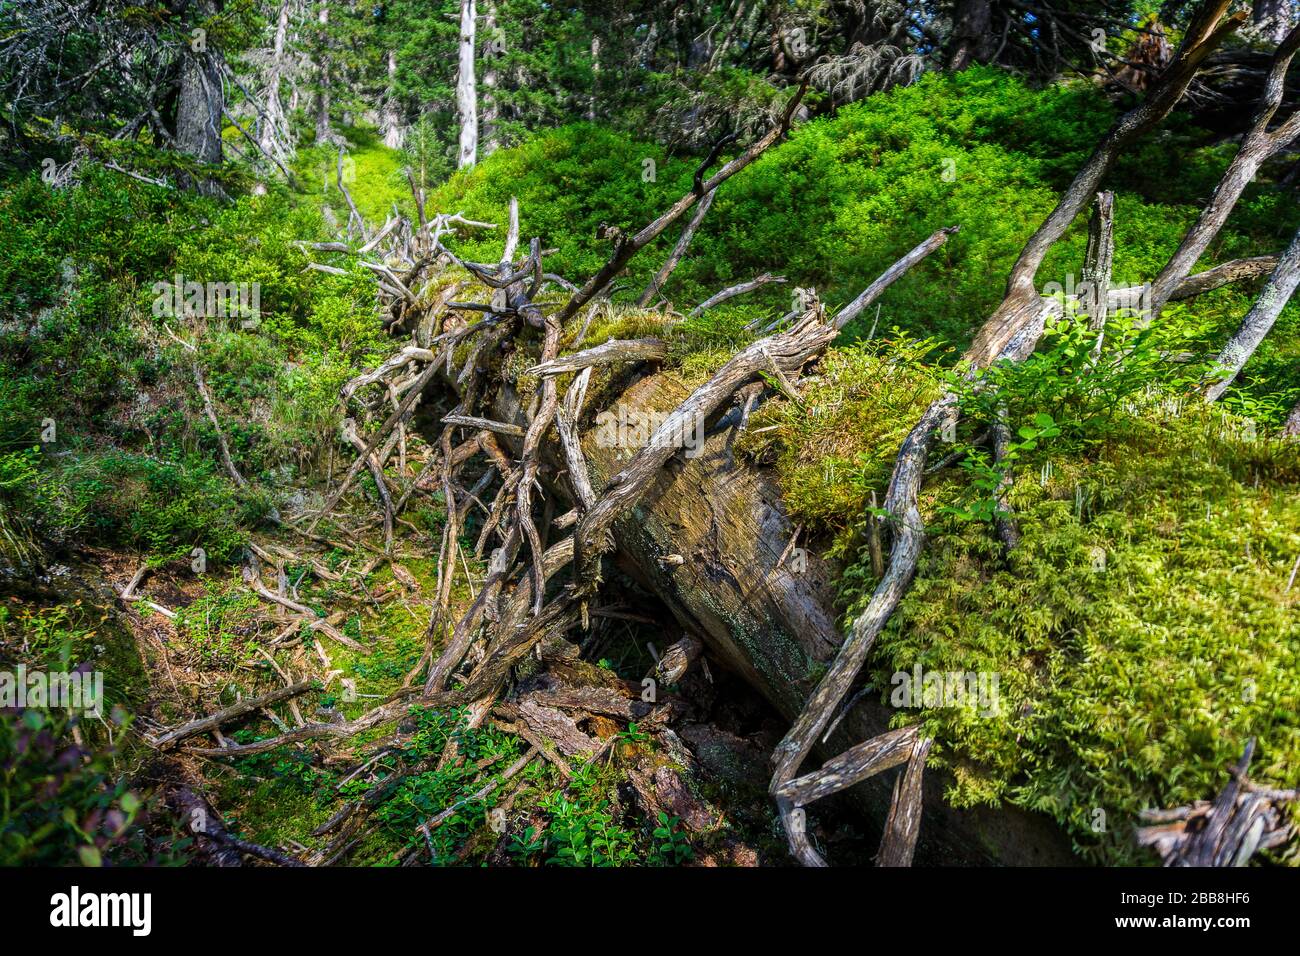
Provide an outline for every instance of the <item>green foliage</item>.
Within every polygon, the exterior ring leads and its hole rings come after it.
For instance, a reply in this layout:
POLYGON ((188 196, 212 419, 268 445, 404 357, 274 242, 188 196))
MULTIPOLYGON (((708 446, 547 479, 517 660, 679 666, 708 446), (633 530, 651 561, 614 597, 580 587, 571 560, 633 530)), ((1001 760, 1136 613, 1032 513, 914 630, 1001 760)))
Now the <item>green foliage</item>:
POLYGON ((1037 351, 1021 362, 1001 361, 973 380, 961 367, 945 375, 948 390, 956 394, 961 412, 976 430, 998 422, 1011 434, 1002 462, 994 463, 989 453, 965 440, 956 440, 947 451, 961 455, 960 466, 970 480, 961 504, 945 511, 960 517, 990 521, 999 515, 994 492, 1014 470, 1043 467, 1052 456, 1074 455, 1124 435, 1139 424, 1133 413, 1158 391, 1166 401, 1193 388, 1206 374, 1208 363, 1169 360, 1192 335, 1177 323, 1161 323, 1149 331, 1141 330, 1137 321, 1124 315, 1109 318, 1106 337, 1090 329, 1085 318, 1069 316, 1048 322, 1037 351))
POLYGON ((655 865, 666 866, 679 866, 693 859, 694 852, 680 826, 680 819, 675 816, 670 817, 663 810, 657 813, 657 825, 651 833, 655 843, 652 861, 655 865))
POLYGON ((186 606, 178 610, 174 623, 178 633, 193 643, 207 664, 233 664, 241 653, 246 642, 255 633, 253 629, 257 617, 258 601, 256 595, 241 587, 233 587, 228 590, 209 590, 186 606))
MULTIPOLYGON (((140 856, 139 826, 145 803, 127 784, 108 751, 85 749, 70 737, 75 720, 62 711, 36 709, 0 710, 0 865, 99 865, 140 856)), ((114 718, 123 733, 125 718, 119 713, 114 718)))
POLYGON ((373 813, 389 834, 404 843, 418 841, 429 848, 438 864, 454 862, 454 855, 472 833, 484 825, 495 798, 492 794, 480 799, 476 794, 492 776, 500 774, 519 755, 520 739, 492 728, 469 728, 463 708, 445 712, 417 706, 410 711, 417 727, 402 746, 400 756, 412 768, 428 761, 436 761, 450 741, 454 741, 463 760, 440 769, 411 771, 387 783, 346 785, 345 794, 357 796, 377 786, 382 788, 382 800, 373 813), (428 828, 428 836, 416 829, 442 811, 451 811, 437 827, 428 828), (489 760, 491 772, 480 777, 480 765, 489 760))
POLYGON ((190 356, 167 333, 198 341, 198 360, 211 389, 236 465, 249 479, 268 478, 283 487, 286 469, 323 467, 338 423, 337 391, 342 383, 392 349, 375 314, 373 280, 359 268, 342 277, 309 271, 298 241, 324 231, 319 214, 280 191, 221 204, 203 197, 161 189, 91 168, 78 186, 53 190, 34 175, 18 179, 0 194, 0 206, 12 223, 0 245, 0 301, 13 317, 0 328, 0 487, 10 552, 29 533, 137 548, 164 560, 202 546, 214 560, 229 559, 242 544, 246 529, 270 505, 262 491, 234 489, 217 469, 217 437, 194 386, 190 356), (261 321, 252 329, 218 318, 188 329, 160 303, 178 274, 185 281, 246 284, 259 290, 261 321), (32 450, 51 421, 57 426, 58 439, 39 456, 32 450))
MULTIPOLYGON (((909 249, 942 226, 962 226, 944 247, 896 282, 880 301, 880 311, 859 318, 840 338, 849 343, 876 325, 961 346, 1003 296, 999 281, 1115 114, 1110 104, 1085 84, 1036 89, 998 70, 973 69, 954 75, 933 74, 796 128, 790 137, 725 184, 664 294, 680 307, 767 270, 790 278, 685 324, 696 349, 736 345, 738 328, 764 312, 773 318, 788 310, 792 285, 814 288, 831 308, 847 302, 909 249)), ((522 231, 560 250, 549 262, 570 279, 591 275, 610 254, 594 237, 598 224, 637 230, 688 190, 694 166, 621 133, 581 124, 535 135, 515 149, 500 151, 431 193, 430 206, 501 224, 511 195, 520 199, 522 231), (644 181, 645 160, 654 161, 654 181, 644 181)), ((1196 130, 1177 120, 1172 135, 1180 149, 1154 139, 1135 148, 1111 177, 1117 194, 1115 284, 1139 284, 1152 278, 1173 250, 1231 156, 1220 148, 1199 146, 1196 130), (1167 167, 1176 155, 1177 176, 1167 167)), ((1277 251, 1300 216, 1263 183, 1254 187, 1216 243, 1215 260, 1277 251)), ((1198 351, 1220 345, 1245 312, 1249 291, 1224 289, 1166 312, 1198 351)), ((1290 386, 1290 371, 1300 359, 1294 334, 1273 335, 1246 377, 1252 394, 1290 386)), ((1043 285, 1078 275, 1086 236, 1082 217, 1047 258, 1037 277, 1043 285)), ((618 300, 637 296, 678 238, 674 226, 631 263, 618 300)), ((491 261, 499 254, 499 235, 474 232, 459 245, 470 258, 491 261)), ((1299 309, 1285 312, 1277 328, 1293 331, 1299 309)))
MULTIPOLYGON (((540 236, 544 244, 559 249, 547 264, 567 276, 582 277, 595 272, 610 254, 594 237, 601 222, 627 229, 638 229, 689 187, 693 165, 666 157, 662 148, 645 145, 601 126, 581 124, 530 138, 517 147, 495 153, 470 170, 461 171, 429 195, 429 209, 463 212, 469 218, 502 224, 496 231, 470 230, 466 241, 458 244, 467 258, 491 262, 500 257, 501 230, 507 221, 510 197, 519 199, 521 236, 540 236), (643 178, 647 158, 655 163, 655 179, 643 178)), ((648 276, 649 262, 640 262, 635 274, 648 276)))
POLYGON ((118 749, 131 739, 128 707, 136 705, 144 676, 130 636, 106 625, 109 616, 77 602, 37 606, 12 598, 0 606, 0 665, 9 691, 22 679, 16 665, 24 665, 27 673, 100 675, 103 697, 96 702, 103 719, 87 719, 76 710, 55 705, 71 702, 50 700, 47 706, 20 706, 8 699, 0 709, 0 865, 97 865, 146 862, 152 851, 143 831, 146 798, 132 788, 127 770, 129 754, 118 749))
POLYGON ((1286 582, 1300 546, 1300 447, 1266 437, 1289 405, 1286 394, 1247 395, 1207 408, 1192 389, 1209 365, 1195 347, 1202 330, 1193 313, 1172 310, 1158 326, 1138 333, 1123 316, 1112 319, 1104 346, 1094 360, 1095 334, 1073 315, 1049 325, 1038 351, 1023 363, 999 363, 973 382, 959 369, 930 369, 902 343, 835 350, 822 364, 824 379, 804 388, 802 405, 781 401, 764 413, 779 429, 748 440, 752 452, 774 456, 787 498, 798 517, 840 531, 834 552, 847 560, 839 582, 848 625, 876 589, 864 529, 871 515, 863 491, 883 486, 903 434, 940 386, 957 392, 964 423, 955 443, 938 445, 940 454, 963 453, 962 465, 930 481, 922 498, 929 542, 911 590, 877 642, 871 680, 884 689, 899 670, 997 675, 999 706, 993 715, 971 707, 937 706, 899 713, 899 722, 921 722, 939 743, 932 761, 955 774, 949 797, 957 806, 1007 801, 1052 816, 1067 829, 1086 858, 1106 862, 1138 862, 1131 834, 1140 809, 1182 805, 1215 793, 1250 735, 1261 741, 1254 775, 1279 787, 1292 786, 1300 729, 1293 718, 1300 699, 1295 673, 1296 617, 1286 582), (1004 481, 1023 541, 1007 556, 985 524, 999 513, 994 493, 1004 481), (1011 432, 1009 455, 998 465, 974 439, 996 420, 1011 432), (1104 810, 1108 829, 1096 832, 1097 810, 1104 810), (818 472, 822 460, 845 463, 818 472))
POLYGON ((611 802, 603 792, 608 785, 601 782, 599 769, 592 765, 575 769, 570 785, 545 797, 539 806, 551 815, 546 834, 550 855, 545 861, 552 865, 578 867, 601 867, 627 865, 636 862, 636 834, 615 822, 611 802))
POLYGON ((1300 539, 1294 449, 1284 454, 1292 473, 1282 488, 1254 487, 1252 475, 1234 473, 1235 441, 1221 437, 1218 416, 1193 411, 1167 423, 1147 423, 1126 439, 1113 442, 1093 461, 1061 466, 1044 487, 1034 474, 1017 483, 1012 500, 1024 539, 1005 565, 985 534, 944 528, 882 643, 878 676, 920 664, 927 669, 995 672, 1001 676, 1001 715, 990 720, 952 709, 922 713, 926 725, 939 731, 959 780, 951 797, 960 804, 1001 798, 1048 813, 1065 824, 1088 855, 1114 860, 1131 854, 1130 828, 1140 808, 1180 805, 1218 792, 1224 767, 1239 755, 1247 736, 1258 736, 1263 757, 1252 771, 1257 778, 1289 786, 1300 736, 1294 717, 1300 696, 1294 652, 1298 635, 1293 597, 1283 593, 1300 539), (1092 809, 1104 808, 1111 827, 1102 837, 1092 831, 1092 809))
POLYGON ((58 485, 53 495, 59 509, 52 517, 55 532, 64 535, 78 534, 85 540, 136 548, 161 560, 188 558, 193 548, 203 548, 211 561, 233 561, 247 540, 243 528, 260 515, 263 503, 237 495, 233 486, 217 474, 215 466, 207 460, 162 461, 146 456, 111 451, 103 455, 78 458, 57 476, 58 485))
MULTIPOLYGON (((355 127, 346 130, 346 144, 342 175, 343 181, 362 215, 371 223, 382 223, 390 217, 393 203, 397 203, 414 215, 410 189, 403 170, 408 164, 417 172, 424 167, 427 186, 431 173, 440 180, 452 170, 444 163, 434 163, 426 153, 428 140, 424 125, 417 133, 412 145, 420 151, 414 156, 384 146, 377 132, 369 128, 355 127)), ((298 150, 293 167, 303 193, 331 206, 341 222, 346 222, 349 209, 339 187, 338 146, 318 145, 298 150)))

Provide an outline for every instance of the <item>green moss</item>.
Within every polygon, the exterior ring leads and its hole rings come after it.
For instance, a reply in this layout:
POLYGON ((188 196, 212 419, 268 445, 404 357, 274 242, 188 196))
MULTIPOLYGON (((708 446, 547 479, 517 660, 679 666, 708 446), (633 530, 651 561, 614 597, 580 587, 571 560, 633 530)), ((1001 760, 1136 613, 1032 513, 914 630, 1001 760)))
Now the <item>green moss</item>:
MULTIPOLYGON (((949 799, 957 806, 1006 802, 1048 814, 1064 826, 1086 858, 1110 862, 1142 860, 1131 837, 1140 809, 1181 805, 1214 795, 1251 735, 1260 743, 1253 776, 1277 787, 1293 787, 1300 758, 1300 620, 1286 582, 1300 549, 1300 445, 1268 439, 1266 424, 1249 425, 1231 410, 1186 398, 1198 367, 1164 360, 1187 326, 1173 319, 1158 333, 1134 339, 1117 326, 1098 366, 1088 363, 1091 341, 1079 323, 1057 323, 1031 360, 995 369, 980 390, 949 377, 968 419, 954 442, 935 452, 965 451, 965 460, 930 480, 920 499, 929 537, 914 584, 878 640, 870 662, 872 684, 904 723, 921 722, 937 741, 932 762, 952 771, 949 799), (1009 503, 1024 539, 1006 556, 990 524, 998 509, 987 497, 1004 472, 972 441, 1001 407, 1016 439, 1009 503), (893 698, 896 673, 974 674, 997 679, 997 713, 973 700, 959 705, 893 698)), ((923 363, 929 344, 900 340, 830 352, 798 404, 777 401, 762 414, 776 428, 751 434, 745 448, 775 465, 791 512, 833 541, 847 628, 876 587, 864 534, 871 488, 883 494, 900 441, 947 376, 923 363)))
POLYGON ((246 839, 266 846, 277 847, 310 840, 312 831, 328 819, 335 808, 301 787, 289 786, 278 776, 256 783, 250 788, 248 774, 242 774, 238 777, 230 776, 219 790, 218 803, 227 817, 228 829, 246 839), (227 807, 234 808, 233 812, 225 811, 227 807))
MULTIPOLYGON (((930 514, 931 540, 912 588, 877 645, 873 679, 888 703, 893 675, 900 671, 983 673, 998 676, 999 713, 989 716, 972 705, 903 711, 898 720, 921 720, 938 741, 935 760, 955 773, 949 797, 958 806, 1003 800, 1051 815, 1067 828, 1086 857, 1111 862, 1138 860, 1131 836, 1140 809, 1184 804, 1216 794, 1249 736, 1260 742, 1252 777, 1270 786, 1292 787, 1300 757, 1300 618, 1285 582, 1300 547, 1300 497, 1296 493, 1297 448, 1272 448, 1271 457, 1285 459, 1288 479, 1256 485, 1238 444, 1220 437, 1221 415, 1193 410, 1169 421, 1140 420, 1129 436, 1109 443, 1090 458, 1060 461, 1046 483, 1030 468, 1016 482, 1011 500, 1024 540, 1007 560, 983 524, 930 514), (1097 833, 1098 810, 1105 812, 1106 830, 1097 833)), ((862 607, 872 582, 863 553, 845 578, 855 597, 846 619, 862 607)), ((958 492, 959 481, 950 480, 935 501, 958 492)))

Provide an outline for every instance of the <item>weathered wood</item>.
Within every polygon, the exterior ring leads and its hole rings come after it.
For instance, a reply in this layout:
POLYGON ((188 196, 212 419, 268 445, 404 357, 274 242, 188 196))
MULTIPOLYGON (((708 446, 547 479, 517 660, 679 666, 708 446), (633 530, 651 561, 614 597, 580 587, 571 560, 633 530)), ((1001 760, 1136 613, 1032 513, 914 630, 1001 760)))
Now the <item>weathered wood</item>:
POLYGON ((1275 52, 1255 120, 1209 200, 1173 255, 1153 282, 1150 297, 1152 321, 1171 297, 1172 290, 1182 282, 1219 232, 1239 199, 1264 162, 1291 143, 1300 132, 1300 112, 1294 113, 1274 129, 1268 128, 1283 100, 1286 73, 1300 45, 1300 25, 1290 31, 1275 52))
POLYGON ((730 400, 736 390, 758 374, 774 368, 781 372, 793 372, 821 353, 834 337, 836 329, 821 322, 818 314, 810 313, 789 331, 752 343, 732 358, 707 382, 698 388, 674 410, 652 434, 648 443, 619 473, 611 478, 595 504, 580 518, 575 532, 576 574, 580 581, 593 580, 595 560, 604 549, 604 537, 613 521, 637 502, 655 480, 666 463, 681 450, 680 436, 688 434, 730 400))
POLYGON ((480 429, 498 434, 519 438, 524 437, 524 429, 517 425, 468 415, 448 414, 441 419, 444 424, 463 426, 469 428, 480 429))
POLYGON ((633 721, 645 719, 654 709, 654 705, 611 687, 573 687, 559 686, 531 692, 529 697, 540 705, 555 708, 614 717, 633 721))
POLYGON ((1082 309, 1088 317, 1090 329, 1099 333, 1094 349, 1094 357, 1100 353, 1109 306, 1109 288, 1111 280, 1114 252, 1114 193, 1103 191, 1096 194, 1093 214, 1090 219, 1088 236, 1081 278, 1083 283, 1082 309))
POLYGON ((1285 438, 1300 438, 1300 401, 1298 401, 1289 414, 1282 430, 1282 436, 1285 438))
POLYGON ((919 834, 922 812, 922 783, 925 761, 933 742, 931 738, 918 737, 914 742, 905 773, 896 780, 891 807, 877 859, 877 865, 883 867, 906 867, 911 865, 919 834))
MULTIPOLYGON (((1203 0, 1192 17, 1177 55, 1141 103, 1116 122, 1067 189, 1054 210, 1027 241, 1011 271, 1004 300, 977 333, 964 358, 973 377, 1003 356, 1020 360, 1032 350, 1041 334, 1048 306, 1034 287, 1035 275, 1048 251, 1059 240, 1089 200, 1124 148, 1170 113, 1194 76, 1198 65, 1245 17, 1239 13, 1224 19, 1231 0, 1203 0)), ((895 526, 889 566, 864 610, 854 620, 850 634, 803 710, 776 750, 771 788, 775 796, 796 774, 849 690, 875 640, 911 584, 924 543, 924 530, 918 503, 926 460, 936 428, 956 409, 957 396, 951 392, 931 404, 905 440, 897 456, 885 507, 895 526)), ((793 847, 806 862, 817 863, 805 834, 790 829, 795 821, 778 796, 778 806, 793 847)))
POLYGON ((537 364, 525 370, 524 374, 532 376, 552 376, 610 364, 641 361, 662 362, 667 356, 667 344, 655 337, 631 340, 611 340, 587 350, 558 357, 549 361, 537 364))
MULTIPOLYGON (((806 83, 791 98, 779 123, 742 153, 725 164, 712 176, 705 181, 698 172, 693 189, 682 197, 664 213, 632 236, 620 236, 616 241, 613 253, 605 265, 574 294, 558 315, 558 321, 562 324, 567 322, 580 308, 600 294, 625 267, 634 255, 660 235, 703 196, 714 191, 724 182, 756 160, 763 152, 785 135, 806 90, 806 83)), ((709 165, 716 157, 717 148, 705 162, 709 165)))
MULTIPOLYGON (((435 362, 427 366, 414 381, 399 405, 388 417, 375 434, 364 446, 362 452, 350 466, 339 486, 331 494, 305 531, 312 532, 322 519, 333 511, 361 469, 367 466, 374 452, 399 423, 409 417, 415 406, 423 396, 424 388, 437 372, 440 365, 435 362)), ((380 460, 387 458, 386 454, 380 454, 380 460)))
POLYGON ((224 724, 279 702, 305 693, 314 686, 311 680, 302 680, 259 696, 247 698, 214 714, 188 722, 149 740, 150 744, 157 749, 166 750, 185 739, 220 727, 224 724))
MULTIPOLYGON (((797 372, 835 337, 835 327, 820 320, 820 309, 807 314, 790 330, 755 343, 733 358, 705 385, 688 394, 667 375, 643 377, 615 401, 640 410, 672 413, 647 444, 628 460, 625 451, 603 446, 589 433, 576 438, 595 497, 590 507, 574 509, 575 535, 552 545, 520 575, 515 556, 523 541, 522 521, 508 522, 500 566, 509 576, 491 603, 497 612, 489 627, 487 651, 458 692, 426 687, 426 702, 438 706, 490 700, 508 676, 511 667, 549 634, 559 635, 586 616, 586 603, 600 585, 600 555, 614 545, 625 568, 663 598, 686 632, 701 637, 720 661, 737 669, 790 717, 806 702, 814 673, 834 656, 840 639, 833 618, 834 599, 824 567, 814 559, 807 570, 785 567, 781 557, 792 536, 776 487, 731 456, 734 423, 707 437, 699 458, 680 455, 682 426, 717 420, 738 389, 769 373, 795 380, 797 372), (538 609, 545 583, 562 570, 568 572, 567 584, 538 609)), ((1058 859, 1059 833, 1041 821, 1025 825, 1039 834, 1026 841, 1023 830, 1003 822, 1025 816, 1014 811, 963 812, 961 827, 952 827, 953 813, 942 805, 941 780, 926 792, 927 813, 937 813, 936 842, 952 841, 967 848, 955 858, 981 858, 995 845, 1000 858, 1023 861, 1058 859), (977 816, 979 837, 960 836, 977 816)), ((527 428, 541 438, 552 412, 563 433, 566 427, 558 401, 547 398, 543 381, 526 414, 508 386, 497 390, 490 420, 527 428)), ((889 716, 866 699, 828 738, 830 746, 841 749, 887 730, 889 716)), ((483 602, 431 672, 445 678, 459 668, 465 645, 486 613, 483 602)), ((342 730, 303 728, 280 736, 279 742, 356 733, 361 718, 342 730)), ((505 496, 515 495, 524 471, 515 467, 505 481, 505 496)), ((548 319, 543 361, 553 359, 553 319, 548 319)), ((393 714, 396 700, 364 717, 367 724, 393 714)), ((457 375, 445 373, 455 388, 464 389, 473 360, 457 375)), ((536 476, 559 491, 558 475, 539 469, 536 476)), ((462 412, 482 406, 461 392, 462 412)), ((882 815, 889 802, 883 797, 875 804, 882 815)), ((557 447, 543 449, 553 464, 557 447)), ((512 316, 502 329, 518 327, 512 316)), ((577 415, 568 421, 577 432, 577 415)))
MULTIPOLYGON (((681 627, 706 643, 711 665, 722 664, 750 684, 789 720, 798 714, 814 685, 809 677, 833 658, 841 640, 835 616, 835 588, 831 569, 811 550, 801 572, 781 560, 794 531, 775 480, 733 453, 734 425, 709 434, 698 458, 678 458, 658 475, 638 504, 611 527, 619 565, 663 601, 681 627), (658 559, 669 552, 690 555, 682 565, 667 566, 658 559)), ((924 779, 924 799, 929 861, 939 852, 946 861, 1065 865, 1074 862, 1067 838, 1046 818, 1012 808, 953 810, 943 798, 948 776, 933 772, 924 779)), ((854 707, 818 751, 828 756, 887 731, 893 712, 871 694, 854 707)), ((648 411, 675 409, 689 392, 669 374, 656 374, 636 381, 613 401, 648 411)), ((652 705, 608 692, 608 708, 602 710, 593 691, 569 700, 565 689, 537 692, 539 703, 642 721, 652 705)), ((889 781, 872 776, 849 791, 868 816, 883 824, 890 800, 889 781)), ((597 488, 623 465, 617 449, 600 447, 592 430, 583 434, 583 448, 597 488)))
POLYGON ((702 643, 687 635, 666 648, 653 669, 653 676, 667 684, 674 684, 681 680, 693 662, 699 657, 703 650, 702 643))
MULTIPOLYGON (((246 744, 230 742, 221 747, 188 747, 187 753, 207 757, 246 756, 267 752, 284 745, 319 739, 346 739, 400 717, 408 710, 410 704, 407 698, 414 695, 409 691, 378 706, 355 720, 338 723, 311 723, 276 736, 246 744)), ((426 699, 423 703, 433 706, 444 704, 451 706, 465 703, 464 695, 449 695, 426 699)))
POLYGON ((1169 809, 1144 811, 1140 817, 1151 825, 1136 830, 1137 844, 1154 848, 1166 866, 1212 867, 1245 866, 1257 851, 1281 845, 1292 837, 1292 828, 1281 806, 1300 798, 1300 790, 1281 791, 1257 787, 1247 777, 1256 742, 1252 737, 1247 743, 1242 757, 1230 771, 1230 780, 1214 801, 1198 801, 1190 806, 1169 809))
POLYGON ((1206 402, 1214 402, 1229 388, 1270 330, 1300 284, 1300 231, 1298 231, 1239 327, 1217 358, 1214 379, 1203 391, 1206 402))
POLYGON ((1170 293, 1170 299, 1174 301, 1183 301, 1228 284, 1254 279, 1268 274, 1276 268, 1279 256, 1259 256, 1234 260, 1189 276, 1180 282, 1170 293))
POLYGON ((800 807, 847 788, 860 781, 906 762, 911 755, 917 735, 916 727, 911 726, 890 731, 856 745, 840 754, 812 773, 783 784, 775 792, 776 796, 786 799, 794 807, 800 807))
POLYGON ((553 742, 563 755, 571 757, 580 754, 588 754, 600 747, 598 741, 579 730, 575 722, 560 710, 542 705, 532 698, 525 698, 518 706, 519 715, 533 730, 553 742))
POLYGON ((855 319, 868 307, 872 304, 899 278, 914 266, 946 243, 947 239, 959 231, 959 225, 938 230, 892 265, 834 317, 832 324, 839 330, 855 319))
POLYGON ((342 424, 341 431, 345 439, 358 450, 365 462, 373 480, 383 508, 383 530, 385 551, 391 553, 394 515, 394 506, 380 460, 369 448, 365 440, 357 433, 355 419, 345 418, 342 424))
POLYGON ((716 196, 716 190, 710 190, 702 196, 695 210, 665 263, 648 284, 637 301, 637 307, 646 308, 659 293, 683 257, 716 196))
POLYGON ((774 276, 769 273, 765 273, 753 279, 731 286, 719 291, 691 310, 690 316, 695 317, 724 301, 754 291, 763 286, 772 283, 784 283, 788 280, 781 276, 774 276))
POLYGON ((570 484, 574 491, 576 499, 583 513, 594 504, 596 497, 590 482, 590 476, 577 431, 577 423, 585 397, 591 373, 589 367, 580 373, 566 394, 563 405, 556 413, 557 430, 570 484))
POLYGON ((1193 14, 1177 54, 1142 102, 1119 118, 1093 152, 1049 216, 1027 242, 1012 269, 1004 300, 976 335, 965 356, 973 368, 985 368, 1039 313, 1039 295, 1034 285, 1036 273, 1048 251, 1058 241, 1095 194, 1106 173, 1129 145, 1164 119, 1182 97, 1202 61, 1245 21, 1244 11, 1225 17, 1231 0, 1204 0, 1193 14))
POLYGON ((895 471, 884 504, 894 527, 894 537, 887 568, 867 607, 855 620, 833 663, 810 698, 807 705, 775 752, 774 792, 794 776, 833 714, 835 705, 844 697, 881 631, 911 583, 924 542, 924 528, 917 501, 927 455, 934 433, 956 402, 955 396, 949 395, 932 403, 905 441, 896 461, 895 471))

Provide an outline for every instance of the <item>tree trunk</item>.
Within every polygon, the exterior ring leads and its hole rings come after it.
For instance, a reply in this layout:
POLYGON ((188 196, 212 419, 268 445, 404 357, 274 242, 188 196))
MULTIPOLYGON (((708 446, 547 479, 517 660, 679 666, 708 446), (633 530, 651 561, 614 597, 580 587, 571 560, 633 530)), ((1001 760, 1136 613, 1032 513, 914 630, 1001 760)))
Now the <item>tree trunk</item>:
POLYGON ((458 168, 472 167, 477 162, 478 130, 477 105, 474 66, 476 21, 476 0, 462 0, 460 19, 459 67, 456 89, 456 94, 460 125, 458 168))
POLYGON ((390 49, 387 54, 387 68, 388 84, 385 92, 381 116, 381 128, 384 144, 390 148, 397 149, 403 145, 404 133, 397 110, 395 83, 397 69, 396 52, 390 49))
MULTIPOLYGON (((216 165, 222 161, 221 128, 224 102, 221 81, 221 60, 219 54, 204 42, 201 49, 195 50, 193 43, 187 49, 182 65, 176 116, 176 143, 179 150, 192 156, 205 164, 216 165)), ((214 12, 211 3, 204 3, 199 8, 199 18, 206 18, 214 12)), ((200 189, 205 189, 207 184, 200 184, 200 189)))
POLYGON ((702 221, 712 204, 717 191, 710 191, 701 198, 694 214, 684 229, 672 252, 659 271, 646 287, 636 303, 639 308, 646 308, 658 294, 683 257, 702 221))
POLYGON ((1300 131, 1300 113, 1294 114, 1272 131, 1268 127, 1283 98, 1286 72, 1300 44, 1300 29, 1291 32, 1275 53, 1264 95, 1253 124, 1211 197, 1173 255, 1152 284, 1149 321, 1153 321, 1171 297, 1173 289, 1182 282, 1222 228, 1229 215, 1263 163, 1290 143, 1300 131))
POLYGON ((318 88, 315 106, 315 141, 318 145, 331 143, 335 140, 330 124, 330 68, 327 47, 326 29, 329 21, 329 13, 328 2, 324 2, 318 14, 318 22, 321 28, 321 45, 320 62, 318 66, 318 88))
POLYGON ((948 68, 954 72, 963 70, 975 63, 987 62, 992 55, 994 38, 992 30, 992 11, 991 0, 958 0, 953 15, 953 31, 948 68))
POLYGON ((600 52, 601 46, 599 36, 593 34, 590 46, 592 77, 592 89, 585 118, 590 122, 594 122, 596 118, 596 108, 600 75, 600 52))
POLYGON ((1274 43, 1280 43, 1288 31, 1290 24, 1290 20, 1288 0, 1255 0, 1252 7, 1252 23, 1260 29, 1264 37, 1274 43))
POLYGON ((1300 438, 1300 401, 1299 399, 1291 411, 1284 425, 1282 433, 1285 438, 1300 438))
POLYGON ((1214 401, 1222 395, 1235 379, 1274 324, 1278 316, 1291 298, 1300 280, 1300 232, 1297 232, 1256 301, 1233 336, 1218 357, 1217 364, 1221 370, 1220 376, 1205 392, 1206 401, 1214 401))
POLYGON ((282 162, 288 159, 287 121, 281 99, 281 89, 290 17, 290 0, 281 3, 273 44, 272 57, 267 76, 264 111, 258 142, 264 152, 275 157, 282 162))
POLYGON ((485 31, 487 42, 484 51, 482 138, 482 152, 485 157, 490 155, 499 147, 498 134, 499 106, 497 96, 498 77, 497 62, 505 51, 504 38, 499 35, 495 3, 490 1, 485 21, 485 31))
MULTIPOLYGON (((796 563, 788 558, 795 529, 786 513, 780 489, 770 477, 733 455, 737 414, 720 419, 697 458, 676 457, 665 467, 643 500, 613 525, 617 565, 663 602, 686 632, 705 643, 713 660, 739 675, 789 720, 798 714, 843 640, 836 621, 834 571, 809 548, 796 563), (661 560, 672 553, 686 557, 681 565, 661 560)), ((1008 865, 1070 865, 1076 862, 1064 832, 1045 817, 1014 808, 954 810, 942 797, 952 778, 932 770, 923 782, 924 816, 918 863, 1000 863, 1008 865)), ((895 711, 868 694, 844 718, 818 750, 824 758, 886 731, 895 711)), ((667 373, 641 377, 606 406, 665 413, 677 407, 691 392, 667 373)), ((868 820, 883 828, 891 805, 893 776, 881 773, 848 791, 868 820)), ((626 453, 599 445, 594 427, 580 437, 593 488, 603 487, 626 463, 626 453)), ((498 421, 523 421, 517 395, 503 390, 495 403, 498 421)))

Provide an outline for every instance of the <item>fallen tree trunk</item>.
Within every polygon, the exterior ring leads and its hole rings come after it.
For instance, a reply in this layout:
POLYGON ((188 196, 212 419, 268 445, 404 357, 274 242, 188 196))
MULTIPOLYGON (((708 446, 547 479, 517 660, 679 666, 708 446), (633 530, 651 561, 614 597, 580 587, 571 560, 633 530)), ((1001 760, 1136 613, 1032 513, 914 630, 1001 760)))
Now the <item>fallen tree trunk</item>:
MULTIPOLYGON (((798 715, 816 687, 817 677, 834 658, 841 642, 834 609, 834 569, 809 551, 801 573, 791 568, 787 550, 795 531, 773 478, 733 453, 737 416, 729 414, 713 423, 698 457, 676 456, 662 469, 645 497, 612 525, 617 565, 662 602, 680 626, 707 646, 711 658, 739 675, 788 720, 798 715), (671 555, 683 556, 682 563, 661 560, 671 555)), ((1076 862, 1065 834, 1049 818, 1012 808, 955 810, 942 797, 952 778, 938 770, 923 776, 924 823, 916 856, 918 863, 998 863, 1008 865, 1067 865, 1076 862)), ((624 406, 639 412, 667 413, 680 406, 690 391, 670 374, 651 374, 601 399, 604 407, 624 406)), ((818 747, 819 756, 828 757, 887 730, 894 711, 867 694, 818 747)), ((896 772, 872 776, 849 791, 857 806, 876 827, 886 826, 896 772)), ((580 436, 593 487, 600 488, 623 467, 628 452, 600 445, 594 427, 580 436)), ((517 397, 505 389, 498 395, 496 415, 503 420, 522 418, 517 397)))

